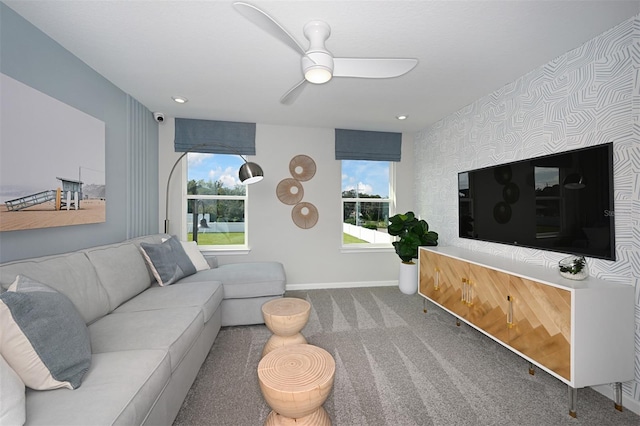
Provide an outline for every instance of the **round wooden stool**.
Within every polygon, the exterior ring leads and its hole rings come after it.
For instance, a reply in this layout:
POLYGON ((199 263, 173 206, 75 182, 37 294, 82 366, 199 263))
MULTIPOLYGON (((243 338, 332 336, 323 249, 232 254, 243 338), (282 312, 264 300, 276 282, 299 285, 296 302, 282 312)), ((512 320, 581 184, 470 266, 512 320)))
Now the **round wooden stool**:
POLYGON ((275 349, 263 357, 258 366, 258 375, 261 391, 266 401, 272 409, 265 422, 265 426, 286 425, 308 425, 331 426, 331 420, 322 406, 332 389, 335 373, 335 362, 332 356, 325 350, 309 344, 294 344, 275 349))
POLYGON ((308 322, 311 306, 305 299, 283 297, 266 302, 262 307, 262 313, 267 327, 273 334, 265 345, 262 355, 263 356, 277 348, 293 344, 307 344, 305 337, 300 332, 308 322))

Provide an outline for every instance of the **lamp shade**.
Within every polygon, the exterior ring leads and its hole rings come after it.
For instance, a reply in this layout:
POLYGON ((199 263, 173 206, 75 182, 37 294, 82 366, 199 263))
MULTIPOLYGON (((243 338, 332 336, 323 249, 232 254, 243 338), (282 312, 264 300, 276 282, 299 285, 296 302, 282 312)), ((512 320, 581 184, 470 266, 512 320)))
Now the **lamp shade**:
POLYGON ((263 179, 264 175, 262 168, 258 164, 251 162, 246 162, 239 168, 239 178, 243 184, 250 184, 258 182, 263 179))
POLYGON ((586 185, 585 179, 581 174, 577 173, 572 173, 567 176, 563 182, 564 187, 568 189, 583 189, 586 185))

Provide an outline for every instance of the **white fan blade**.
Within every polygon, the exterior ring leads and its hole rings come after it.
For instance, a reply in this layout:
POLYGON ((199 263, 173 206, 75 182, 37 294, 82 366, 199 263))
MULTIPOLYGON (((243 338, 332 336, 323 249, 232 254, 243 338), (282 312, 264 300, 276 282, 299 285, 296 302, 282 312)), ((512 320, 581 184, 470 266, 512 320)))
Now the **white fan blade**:
POLYGON ((405 74, 412 70, 418 63, 418 59, 398 59, 376 58, 334 58, 334 64, 333 77, 345 77, 368 78, 376 79, 397 77, 405 74))
POLYGON ((281 104, 290 105, 295 101, 306 86, 308 82, 304 79, 298 83, 282 96, 280 100, 281 104))
POLYGON ((306 51, 289 32, 263 11, 256 7, 250 4, 242 2, 234 2, 233 5, 237 11, 260 28, 284 43, 293 49, 298 53, 303 55, 306 51))

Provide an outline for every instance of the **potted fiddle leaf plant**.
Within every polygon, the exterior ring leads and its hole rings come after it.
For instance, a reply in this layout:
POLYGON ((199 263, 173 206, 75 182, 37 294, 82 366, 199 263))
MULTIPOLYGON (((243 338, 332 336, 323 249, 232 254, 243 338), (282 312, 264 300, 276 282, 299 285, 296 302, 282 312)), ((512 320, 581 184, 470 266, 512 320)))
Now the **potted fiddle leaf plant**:
POLYGON ((399 289, 406 294, 414 294, 417 290, 418 281, 417 264, 412 260, 418 258, 418 248, 421 246, 436 246, 438 242, 438 235, 435 231, 430 231, 428 223, 424 220, 416 218, 414 212, 410 211, 403 214, 396 214, 389 219, 389 224, 387 228, 389 234, 398 237, 397 241, 392 242, 396 253, 400 258, 402 262, 400 266, 399 289))

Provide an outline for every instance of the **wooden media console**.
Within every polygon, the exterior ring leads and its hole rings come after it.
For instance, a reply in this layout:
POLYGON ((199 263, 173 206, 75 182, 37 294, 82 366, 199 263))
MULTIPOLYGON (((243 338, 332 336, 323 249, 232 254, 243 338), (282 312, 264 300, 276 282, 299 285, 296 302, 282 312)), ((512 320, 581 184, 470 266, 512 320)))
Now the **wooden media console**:
POLYGON ((421 247, 419 253, 419 294, 441 307, 453 315, 529 361, 531 375, 535 365, 567 384, 569 392, 569 414, 576 418, 577 388, 612 383, 616 384, 616 408, 622 410, 621 382, 634 379, 634 287, 590 277, 582 281, 574 281, 561 277, 557 270, 456 247, 421 247))

